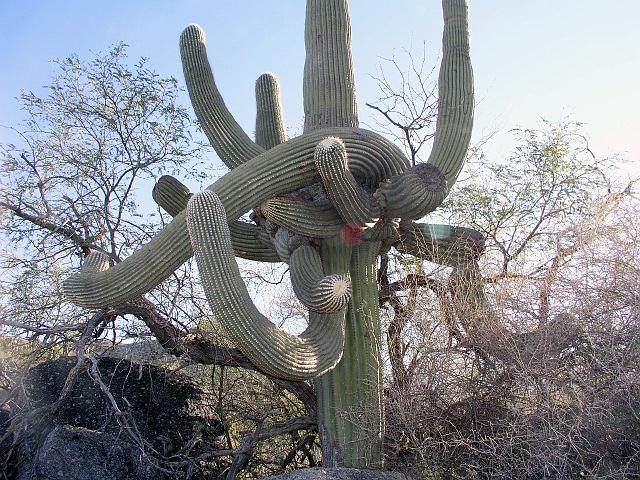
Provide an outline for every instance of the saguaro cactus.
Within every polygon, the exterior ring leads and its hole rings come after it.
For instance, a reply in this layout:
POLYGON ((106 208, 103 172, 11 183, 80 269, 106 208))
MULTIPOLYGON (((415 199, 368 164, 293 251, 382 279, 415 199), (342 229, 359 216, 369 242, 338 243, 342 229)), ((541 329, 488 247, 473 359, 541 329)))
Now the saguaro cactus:
POLYGON ((210 142, 230 172, 194 196, 178 180, 164 176, 154 188, 153 197, 174 219, 162 232, 126 260, 111 267, 99 253, 90 254, 80 272, 68 278, 64 286, 67 297, 81 307, 96 308, 119 304, 151 290, 194 254, 210 306, 238 348, 266 373, 289 380, 315 381, 325 466, 382 467, 383 406, 381 346, 382 339, 375 268, 382 246, 453 266, 477 255, 478 239, 465 229, 413 223, 440 206, 461 169, 470 138, 473 119, 473 86, 468 40, 466 0, 443 0, 444 26, 442 63, 439 80, 439 105, 435 141, 428 163, 411 167, 400 149, 378 134, 358 128, 350 39, 350 24, 346 0, 307 0, 304 82, 305 126, 303 136, 285 141, 277 80, 272 74, 261 75, 256 84, 257 112, 255 143, 243 131, 225 105, 215 83, 205 48, 205 33, 196 25, 187 26, 179 40, 184 73, 194 110, 210 142), (299 337, 286 334, 264 317, 253 304, 239 274, 235 256, 260 261, 289 263, 294 292, 309 311, 309 326, 299 337), (237 220, 252 208, 255 224, 237 220))

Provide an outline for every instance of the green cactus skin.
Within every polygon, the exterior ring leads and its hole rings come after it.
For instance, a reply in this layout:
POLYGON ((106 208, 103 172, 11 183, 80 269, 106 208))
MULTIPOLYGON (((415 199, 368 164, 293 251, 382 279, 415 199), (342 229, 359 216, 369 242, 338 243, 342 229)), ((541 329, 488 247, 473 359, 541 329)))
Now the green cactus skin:
POLYGON ((386 207, 385 213, 392 218, 419 219, 430 213, 440 206, 447 194, 447 184, 446 177, 433 165, 427 163, 417 165, 407 170, 400 175, 381 185, 380 192, 381 203, 386 207))
POLYGON ((289 261, 291 250, 289 244, 292 237, 289 231, 281 227, 277 231, 274 237, 274 246, 282 262, 289 263, 289 261))
POLYGON ((418 219, 436 209, 443 201, 462 168, 472 133, 474 104, 473 75, 469 55, 469 47, 467 13, 467 4, 459 0, 443 0, 443 14, 445 23, 443 35, 443 54, 439 76, 438 86, 439 96, 437 124, 433 147, 426 166, 419 165, 410 169, 402 175, 381 186, 380 192, 384 198, 384 203, 389 214, 397 217, 418 219))
POLYGON ((344 223, 334 208, 330 204, 324 203, 311 202, 290 197, 282 197, 278 196, 269 199, 261 204, 260 209, 264 216, 277 224, 281 225, 293 233, 318 238, 328 238, 337 235, 340 231, 344 223))
POLYGON ((250 140, 228 111, 216 86, 205 49, 203 31, 192 24, 181 35, 180 48, 186 82, 196 115, 218 155, 232 170, 202 192, 193 196, 176 179, 162 178, 152 193, 155 200, 175 218, 145 246, 123 261, 109 268, 109 256, 92 251, 79 271, 64 282, 64 294, 80 307, 97 308, 113 306, 146 293, 165 279, 194 254, 209 303, 229 337, 263 372, 280 378, 315 381, 324 466, 383 467, 382 442, 384 426, 381 349, 382 340, 376 272, 377 256, 390 248, 454 268, 449 282, 454 296, 466 299, 470 309, 486 308, 477 261, 483 249, 482 236, 468 228, 412 223, 441 205, 461 170, 473 125, 473 74, 470 66, 466 0, 443 0, 443 54, 439 80, 439 105, 435 142, 427 164, 410 167, 402 152, 384 137, 358 127, 347 0, 307 0, 305 32, 306 57, 303 82, 305 121, 304 135, 285 141, 276 77, 263 74, 256 83, 256 143, 250 140), (242 281, 234 256, 289 263, 295 293, 309 309, 309 327, 297 337, 282 332, 257 311, 242 281), (264 213, 255 217, 256 225, 240 222, 239 217, 259 205, 264 213))
POLYGON ((263 230, 259 227, 255 225, 241 221, 236 221, 229 224, 232 246, 237 257, 254 261, 275 263, 281 261, 279 256, 273 244, 263 230))
POLYGON ((330 127, 358 127, 358 121, 351 50, 351 30, 347 2, 331 0, 307 0, 305 31, 305 45, 306 53, 303 79, 303 99, 305 119, 304 132, 330 127))
POLYGON ((289 260, 291 281, 294 292, 301 303, 311 310, 320 313, 333 313, 343 310, 351 297, 351 286, 348 277, 342 274, 324 275, 321 258, 316 249, 310 246, 300 246, 291 253, 289 260))
POLYGON ((450 266, 455 266, 473 259, 478 259, 484 250, 484 238, 480 232, 469 228, 435 224, 424 224, 411 222, 407 225, 401 225, 400 236, 394 246, 399 252, 407 254, 433 262, 450 266))
POLYGON ((95 273, 105 271, 111 266, 111 261, 110 257, 106 254, 102 252, 96 251, 92 251, 84 260, 81 269, 82 272, 91 273, 95 273))
POLYGON ((316 167, 329 197, 346 224, 354 225, 359 227, 372 226, 377 222, 380 212, 379 206, 372 196, 365 191, 355 178, 348 168, 347 152, 344 144, 339 138, 329 137, 319 143, 315 150, 314 156, 316 167))
MULTIPOLYGON (((280 259, 269 238, 262 229, 255 225, 239 221, 229 224, 233 248, 236 256, 249 260, 264 262, 280 262, 280 259)), ((152 197, 161 208, 174 217, 186 208, 189 199, 192 195, 187 186, 183 184, 172 176, 164 175, 158 181, 154 187, 152 197)))
POLYGON ((185 209, 191 194, 189 188, 174 177, 169 175, 164 175, 157 182, 152 191, 152 198, 160 207, 173 217, 177 215, 185 209))
POLYGON ((191 197, 187 210, 187 225, 206 296, 216 317, 235 343, 243 346, 243 352, 262 370, 275 376, 291 380, 302 380, 314 378, 335 366, 342 354, 344 338, 344 311, 326 315, 310 312, 309 327, 297 337, 284 333, 259 312, 253 303, 242 279, 234 256, 224 207, 214 192, 205 191, 191 197))
POLYGON ((186 84, 195 113, 206 135, 219 157, 229 168, 233 168, 264 152, 264 148, 252 142, 230 113, 226 106, 222 97, 217 89, 206 52, 204 31, 197 25, 193 24, 185 29, 180 38, 180 50, 186 84))
POLYGON ((280 90, 277 78, 272 73, 265 73, 258 78, 255 85, 256 105, 256 123, 255 134, 256 144, 267 150, 272 148, 286 141, 286 137, 280 100, 280 90))
MULTIPOLYGON (((315 146, 326 136, 339 135, 343 140, 350 159, 349 166, 352 172, 374 185, 404 170, 406 160, 398 148, 382 137, 366 130, 341 128, 331 128, 314 132, 285 142, 239 166, 207 188, 217 194, 225 207, 227 218, 233 221, 268 198, 298 189, 313 183, 316 176, 314 157, 315 146)), ((87 276, 83 272, 70 276, 63 284, 65 295, 78 306, 97 309, 122 303, 148 292, 168 277, 181 265, 190 258, 193 252, 187 233, 184 212, 181 212, 149 242, 122 262, 104 272, 87 276)))
MULTIPOLYGON (((324 466, 346 465, 356 468, 382 468, 383 407, 380 315, 378 303, 377 270, 376 260, 380 250, 381 242, 365 242, 353 248, 349 270, 353 291, 346 317, 344 355, 337 367, 316 380, 318 404, 318 422, 322 440, 324 466)), ((346 248, 339 242, 331 239, 323 241, 321 248, 325 271, 337 273, 342 271, 334 259, 346 256, 346 248)))

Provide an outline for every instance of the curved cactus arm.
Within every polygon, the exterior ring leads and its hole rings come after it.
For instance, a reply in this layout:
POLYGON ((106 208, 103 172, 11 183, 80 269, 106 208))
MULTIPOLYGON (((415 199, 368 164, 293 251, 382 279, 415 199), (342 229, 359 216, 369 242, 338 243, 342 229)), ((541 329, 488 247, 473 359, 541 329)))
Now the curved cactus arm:
MULTIPOLYGON (((394 145, 379 135, 359 129, 328 129, 290 140, 237 167, 207 188, 219 196, 226 210, 228 219, 233 221, 268 198, 298 189, 314 183, 316 178, 314 151, 316 144, 329 133, 338 133, 344 141, 350 160, 349 166, 352 171, 373 183, 384 180, 391 170, 400 173, 404 168, 404 156, 394 145), (352 158, 357 158, 359 162, 351 162, 352 158)), ((89 276, 81 272, 71 276, 64 283, 65 296, 77 305, 88 308, 100 308, 119 304, 148 292, 168 277, 181 265, 190 258, 193 252, 188 238, 184 212, 181 212, 150 241, 129 257, 108 270, 89 276)))
POLYGON ((277 78, 272 73, 264 73, 257 79, 255 87, 256 103, 256 118, 255 139, 257 144, 267 150, 286 141, 286 137, 280 100, 280 90, 277 78))
MULTIPOLYGON (((280 262, 280 259, 272 244, 261 228, 255 225, 239 221, 234 221, 230 225, 232 243, 236 256, 249 260, 267 262, 280 262)), ((154 187, 152 195, 157 204, 174 217, 186 208, 188 201, 192 194, 186 186, 170 175, 163 175, 154 187)))
POLYGON ((333 207, 328 204, 320 204, 290 197, 273 197, 262 203, 260 209, 264 216, 279 225, 296 234, 317 238, 327 238, 337 235, 340 231, 344 222, 333 207))
POLYGON ((271 241, 265 236, 265 232, 258 226, 248 223, 240 221, 235 221, 229 224, 232 246, 236 256, 244 259, 263 262, 281 262, 280 258, 271 241))
POLYGON ((285 263, 289 263, 291 251, 290 250, 290 242, 292 235, 284 228, 279 228, 276 233, 274 237, 274 246, 278 254, 281 261, 285 263))
POLYGON ((404 171, 406 167, 406 159, 401 151, 392 143, 380 135, 365 130, 346 128, 333 128, 313 132, 290 140, 271 149, 231 171, 212 185, 208 189, 216 192, 223 202, 227 211, 228 218, 236 218, 267 199, 283 193, 290 192, 315 182, 317 170, 314 160, 314 152, 319 142, 328 136, 340 136, 349 159, 349 171, 355 176, 370 185, 376 186, 381 182, 404 171))
POLYGON ((394 246, 399 252, 409 254, 428 261, 449 266, 456 266, 478 259, 484 250, 484 236, 476 230, 470 228, 436 224, 425 224, 410 222, 406 224, 401 224, 400 237, 394 246))
POLYGON ((206 52, 204 31, 197 25, 191 24, 182 32, 180 39, 180 51, 185 79, 193 108, 200 123, 206 135, 219 157, 229 168, 233 168, 259 155, 265 150, 250 139, 233 117, 227 108, 216 86, 206 52))
POLYGON ((301 246, 291 253, 289 261, 290 269, 290 276, 293 289, 301 303, 311 310, 320 313, 333 313, 341 310, 346 307, 351 297, 351 285, 347 276, 340 274, 324 275, 321 258, 316 249, 310 246, 301 246))
POLYGON ((173 176, 167 175, 163 175, 157 182, 152 191, 152 198, 158 205, 170 215, 174 217, 185 209, 191 194, 189 188, 173 176))
POLYGON ((358 127, 358 120, 355 93, 355 85, 351 52, 351 34, 347 0, 308 0, 306 10, 305 33, 305 45, 306 53, 303 78, 303 98, 305 119, 304 132, 329 127, 358 127))
POLYGON ((345 223, 361 227, 366 226, 373 226, 377 221, 380 215, 380 210, 377 203, 370 194, 365 191, 355 178, 348 168, 347 152, 344 143, 339 139, 332 136, 321 141, 316 148, 314 154, 316 167, 326 191, 334 206, 345 223))
POLYGON ((96 251, 92 251, 84 260, 80 271, 84 273, 95 273, 104 271, 110 268, 112 262, 110 257, 106 254, 102 252, 96 251))
POLYGON ((466 0, 443 0, 444 31, 443 36, 443 54, 438 81, 439 95, 437 125, 433 147, 426 165, 418 165, 408 170, 402 175, 381 186, 380 192, 384 198, 383 202, 390 215, 410 219, 418 219, 436 209, 446 197, 450 187, 454 184, 463 165, 472 133, 474 104, 473 75, 470 60, 466 0))
POLYGON ((277 377, 292 380, 304 380, 314 378, 334 367, 341 357, 344 343, 344 312, 327 315, 313 315, 308 328, 298 337, 287 334, 279 329, 259 312, 251 300, 238 268, 233 253, 223 205, 213 192, 205 191, 192 197, 187 208, 187 225, 206 296, 216 317, 237 347, 264 372, 277 377))
POLYGON ((438 168, 430 164, 420 164, 408 169, 400 175, 395 177, 381 185, 377 193, 380 203, 384 206, 386 215, 393 218, 418 219, 423 217, 441 205, 448 192, 446 177, 442 174, 438 168))
POLYGON ((104 271, 96 272, 88 272, 83 270, 67 278, 63 284, 64 295, 77 306, 96 309, 120 304, 126 301, 144 294, 159 284, 173 273, 177 268, 191 257, 192 253, 186 228, 184 212, 180 212, 159 234, 124 261, 104 271))
POLYGON ((428 162, 438 168, 445 176, 450 187, 454 183, 463 165, 470 140, 473 126, 474 96, 473 75, 469 52, 468 9, 466 0, 443 0, 444 29, 443 34, 443 52, 438 83, 438 111, 436 129, 433 147, 428 162))

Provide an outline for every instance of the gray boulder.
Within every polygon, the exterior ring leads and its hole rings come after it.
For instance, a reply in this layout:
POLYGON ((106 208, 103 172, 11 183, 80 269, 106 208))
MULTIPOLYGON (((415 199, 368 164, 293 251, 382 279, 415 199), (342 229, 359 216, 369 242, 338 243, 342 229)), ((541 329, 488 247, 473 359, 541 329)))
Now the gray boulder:
POLYGON ((113 435, 71 426, 57 426, 46 437, 35 458, 20 471, 17 480, 30 480, 34 478, 53 480, 153 480, 156 476, 156 469, 146 458, 136 453, 136 449, 120 441, 113 435))
POLYGON ((301 469, 288 474, 266 477, 262 480, 410 480, 410 478, 400 473, 375 470, 368 470, 348 468, 325 468, 317 467, 315 468, 301 469))

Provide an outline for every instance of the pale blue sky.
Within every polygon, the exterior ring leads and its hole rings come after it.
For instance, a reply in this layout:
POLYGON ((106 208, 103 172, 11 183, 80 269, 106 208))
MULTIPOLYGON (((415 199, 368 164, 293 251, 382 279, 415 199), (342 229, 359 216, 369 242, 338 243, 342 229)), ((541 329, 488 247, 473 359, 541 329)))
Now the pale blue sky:
MULTIPOLYGON (((470 0, 471 43, 478 103, 476 111, 476 139, 488 130, 501 129, 489 151, 497 157, 506 155, 510 146, 508 130, 516 126, 535 127, 538 118, 557 120, 567 117, 584 122, 595 153, 602 156, 618 153, 632 161, 640 161, 640 0, 545 0, 531 1, 495 0, 470 0)), ((304 0, 196 0, 174 1, 0 0, 0 29, 5 37, 0 55, 0 124, 13 125, 21 118, 14 98, 21 88, 35 90, 47 83, 54 69, 48 61, 74 52, 86 58, 91 51, 103 51, 120 40, 130 45, 130 59, 146 56, 161 75, 172 75, 183 82, 176 40, 186 24, 196 22, 205 29, 210 57, 219 87, 231 111, 249 133, 254 129, 254 80, 264 71, 274 72, 281 80, 286 123, 299 126, 302 115, 302 86, 304 0)), ((427 42, 429 58, 435 62, 439 51, 442 23, 439 0, 350 0, 353 34, 353 47, 361 120, 371 116, 363 104, 376 98, 375 82, 368 75, 375 73, 378 57, 427 42)))

